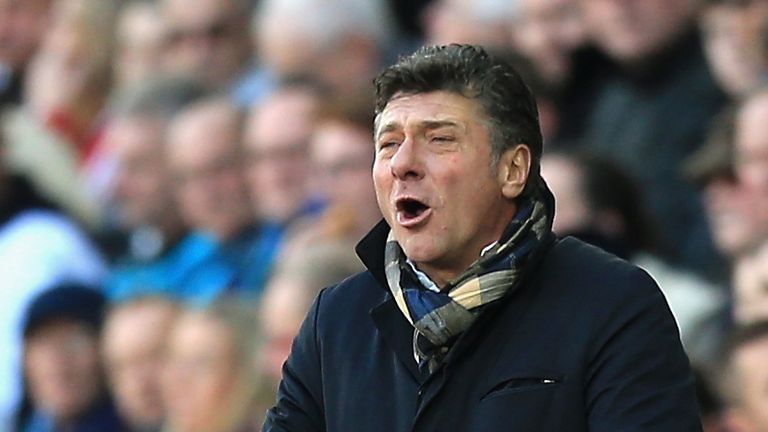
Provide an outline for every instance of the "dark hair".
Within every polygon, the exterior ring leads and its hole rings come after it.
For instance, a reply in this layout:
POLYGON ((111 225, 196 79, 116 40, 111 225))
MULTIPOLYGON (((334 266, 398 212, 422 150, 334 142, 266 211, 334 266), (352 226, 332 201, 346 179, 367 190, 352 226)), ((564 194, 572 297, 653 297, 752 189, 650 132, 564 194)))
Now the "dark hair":
POLYGON ((485 51, 481 46, 453 44, 443 46, 425 46, 409 56, 401 58, 398 62, 382 71, 374 81, 376 98, 375 103, 375 112, 378 117, 392 98, 399 94, 413 94, 437 91, 449 91, 477 100, 488 118, 494 164, 504 151, 518 144, 528 145, 532 155, 531 177, 538 176, 542 147, 542 140, 536 103, 533 95, 516 70, 510 63, 485 51))
POLYGON ((732 329, 730 334, 729 334, 726 346, 726 352, 728 356, 733 356, 734 353, 743 347, 763 338, 768 338, 768 320, 760 320, 752 323, 739 325, 732 329))

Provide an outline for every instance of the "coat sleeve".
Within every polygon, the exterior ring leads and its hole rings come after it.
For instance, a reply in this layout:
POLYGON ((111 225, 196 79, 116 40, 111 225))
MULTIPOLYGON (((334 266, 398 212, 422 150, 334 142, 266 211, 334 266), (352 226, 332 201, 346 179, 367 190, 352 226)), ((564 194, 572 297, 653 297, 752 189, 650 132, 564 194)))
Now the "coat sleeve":
POLYGON ((303 323, 299 333, 293 343, 291 353, 282 370, 282 379, 278 389, 276 406, 268 410, 262 432, 318 432, 325 431, 324 410, 323 405, 321 367, 317 334, 318 321, 322 292, 316 299, 303 323))
POLYGON ((692 373, 680 340, 677 326, 664 297, 657 285, 644 271, 636 269, 625 280, 623 286, 614 286, 611 294, 602 299, 603 305, 596 339, 592 347, 586 379, 586 393, 589 428, 590 432, 632 432, 636 431, 671 432, 697 432, 701 429, 692 373))

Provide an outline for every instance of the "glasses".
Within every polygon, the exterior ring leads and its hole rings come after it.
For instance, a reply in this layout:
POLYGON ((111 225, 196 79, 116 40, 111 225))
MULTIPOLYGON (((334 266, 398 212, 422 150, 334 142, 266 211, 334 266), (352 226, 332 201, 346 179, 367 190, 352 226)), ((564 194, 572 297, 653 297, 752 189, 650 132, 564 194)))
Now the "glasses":
POLYGON ((195 40, 203 40, 216 41, 224 39, 228 37, 232 34, 232 19, 228 17, 211 23, 207 25, 194 28, 172 28, 168 34, 168 40, 170 44, 175 45, 188 41, 195 40))

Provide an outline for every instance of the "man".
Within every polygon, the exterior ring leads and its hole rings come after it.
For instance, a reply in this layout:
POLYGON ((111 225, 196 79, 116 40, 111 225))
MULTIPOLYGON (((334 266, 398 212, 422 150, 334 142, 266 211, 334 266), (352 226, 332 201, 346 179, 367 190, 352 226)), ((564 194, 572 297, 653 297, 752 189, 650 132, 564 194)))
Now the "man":
POLYGON ((724 105, 725 97, 715 83, 705 59, 695 24, 696 2, 691 0, 582 0, 581 4, 586 27, 591 40, 608 58, 606 64, 597 68, 574 88, 596 88, 594 93, 579 93, 583 99, 574 99, 571 105, 565 106, 560 118, 561 139, 579 139, 588 150, 610 157, 645 186, 649 209, 658 223, 663 256, 675 264, 685 266, 706 276, 719 277, 722 269, 704 217, 700 198, 693 187, 684 181, 679 171, 680 163, 702 143, 707 124, 724 105))
POLYGON ((756 432, 768 430, 768 394, 765 389, 768 378, 768 370, 765 366, 768 361, 768 321, 763 320, 738 328, 735 332, 729 348, 727 366, 724 385, 727 407, 724 416, 724 422, 728 431, 737 432, 756 432))
POLYGON ((53 285, 68 281, 97 284, 102 281, 106 270, 104 261, 86 234, 67 216, 55 210, 55 206, 48 202, 25 177, 12 172, 7 166, 5 136, 0 133, 0 257, 0 291, 3 297, 0 307, 0 382, 4 383, 0 388, 0 430, 6 430, 13 410, 18 402, 22 391, 22 381, 19 373, 22 355, 22 337, 20 329, 23 313, 29 302, 43 290, 53 285))
POLYGON ((264 431, 588 431, 619 431, 641 427, 656 431, 700 431, 691 373, 672 316, 658 287, 645 272, 574 239, 555 240, 551 232, 553 198, 539 174, 541 139, 534 98, 512 67, 472 46, 425 47, 382 72, 376 80, 375 158, 373 176, 378 202, 385 219, 356 248, 368 270, 322 292, 312 307, 284 367, 277 405, 268 414, 264 431))
POLYGON ((172 301, 158 297, 142 297, 120 304, 116 304, 108 313, 102 335, 102 351, 106 367, 107 376, 114 394, 116 406, 132 430, 138 432, 159 431, 165 416, 160 386, 166 341, 179 309, 172 301))
POLYGON ((8 104, 17 105, 21 103, 25 70, 41 42, 45 33, 49 29, 48 20, 52 2, 48 0, 31 0, 25 1, 4 0, 0 2, 0 106, 8 104))
POLYGON ((246 107, 267 93, 271 84, 263 72, 251 66, 252 48, 249 27, 250 8, 248 0, 203 0, 196 2, 195 7, 189 7, 189 3, 183 0, 163 0, 158 3, 160 14, 167 27, 167 41, 164 58, 166 72, 176 76, 180 76, 196 80, 210 90, 227 92, 238 105, 246 107))
POLYGON ((755 214, 762 216, 762 226, 768 225, 768 132, 766 132, 765 123, 768 119, 768 88, 764 87, 744 100, 738 111, 737 115, 734 142, 734 168, 737 179, 743 185, 753 202, 755 214))
POLYGON ((183 241, 183 266, 190 266, 183 278, 176 280, 171 292, 181 298, 206 303, 226 293, 254 295, 261 291, 278 242, 276 233, 257 224, 248 200, 241 147, 242 116, 232 103, 224 99, 212 99, 195 103, 178 114, 170 124, 165 150, 165 156, 173 181, 174 194, 179 205, 182 218, 193 231, 183 241))
POLYGON ((86 286, 62 284, 43 292, 32 301, 26 311, 22 326, 24 341, 24 374, 31 404, 31 409, 28 416, 21 415, 22 431, 71 431, 75 432, 102 431, 123 431, 122 423, 110 401, 103 382, 99 348, 99 332, 101 328, 105 299, 99 292, 86 286))
POLYGON ((312 86, 300 83, 283 86, 252 109, 248 116, 244 134, 244 145, 249 161, 247 172, 251 197, 257 214, 262 219, 276 225, 285 226, 297 218, 316 211, 319 204, 311 199, 309 177, 310 164, 308 144, 313 131, 315 113, 317 108, 319 96, 312 86))
POLYGON ((258 48, 260 64, 279 81, 294 76, 310 76, 329 88, 336 95, 354 95, 366 89, 393 43, 399 42, 391 24, 388 2, 380 0, 359 1, 355 0, 264 0, 259 1, 254 13, 255 39, 258 48))
POLYGON ((377 205, 370 170, 373 157, 373 150, 370 144, 372 117, 370 106, 372 101, 365 104, 348 102, 330 103, 322 108, 309 143, 310 157, 316 173, 319 189, 329 205, 318 223, 320 229, 328 237, 355 242, 382 218, 377 205))

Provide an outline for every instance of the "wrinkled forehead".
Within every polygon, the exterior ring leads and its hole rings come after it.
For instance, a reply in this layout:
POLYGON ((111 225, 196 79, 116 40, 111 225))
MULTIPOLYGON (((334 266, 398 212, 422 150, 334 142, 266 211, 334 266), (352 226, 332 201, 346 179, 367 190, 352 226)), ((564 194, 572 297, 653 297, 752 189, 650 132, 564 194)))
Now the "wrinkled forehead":
POLYGON ((487 119, 477 101, 454 92, 444 91, 435 91, 426 93, 396 93, 387 103, 384 108, 376 117, 374 123, 374 138, 378 138, 382 133, 393 130, 403 130, 411 126, 422 126, 426 124, 434 126, 440 125, 466 128, 473 123, 484 123, 487 119))

